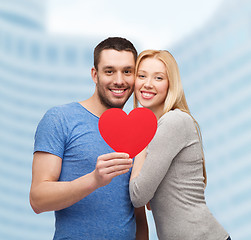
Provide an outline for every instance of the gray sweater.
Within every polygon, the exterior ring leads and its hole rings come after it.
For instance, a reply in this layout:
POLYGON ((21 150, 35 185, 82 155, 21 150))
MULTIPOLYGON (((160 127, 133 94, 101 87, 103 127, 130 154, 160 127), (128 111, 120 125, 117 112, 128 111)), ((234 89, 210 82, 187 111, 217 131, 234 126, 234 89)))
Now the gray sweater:
POLYGON ((146 205, 150 200, 153 216, 155 221, 158 238, 162 240, 227 240, 228 234, 212 215, 206 205, 204 194, 203 162, 200 142, 198 137, 193 119, 188 114, 176 109, 167 113, 160 118, 158 122, 158 128, 156 134, 148 147, 145 161, 139 175, 130 181, 130 195, 132 202, 135 207, 140 207, 146 205))

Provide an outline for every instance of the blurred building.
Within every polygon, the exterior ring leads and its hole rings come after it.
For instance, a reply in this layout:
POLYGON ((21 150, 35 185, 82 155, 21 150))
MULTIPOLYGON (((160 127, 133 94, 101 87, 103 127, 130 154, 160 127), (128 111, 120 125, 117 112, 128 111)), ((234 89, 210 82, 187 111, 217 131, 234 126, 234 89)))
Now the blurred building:
POLYGON ((251 2, 247 0, 230 0, 223 3, 221 7, 208 24, 194 34, 175 46, 172 50, 180 66, 181 75, 188 103, 194 116, 199 122, 202 132, 208 177, 208 185, 206 191, 206 197, 209 207, 218 220, 230 233, 233 239, 248 240, 251 236, 251 153, 251 2))
MULTIPOLYGON (((85 99, 92 94, 94 87, 90 77, 90 69, 92 65, 92 53, 97 41, 88 37, 77 38, 49 34, 45 29, 46 9, 46 1, 32 0, 0 0, 0 239, 17 240, 38 240, 51 239, 54 231, 53 213, 34 214, 29 205, 29 190, 30 186, 33 142, 34 133, 38 122, 47 109, 52 106, 85 99)), ((189 105, 194 116, 198 121, 202 130, 208 175, 207 200, 209 206, 213 213, 229 232, 233 239, 244 240, 250 239, 251 233, 251 147, 251 35, 251 2, 247 0, 230 0, 225 2, 214 17, 203 28, 176 45, 171 49, 180 67, 183 84, 189 105)))
POLYGON ((34 133, 38 122, 47 109, 51 106, 84 99, 92 93, 94 85, 90 77, 90 70, 92 62, 92 56, 93 46, 97 44, 94 39, 83 38, 79 39, 60 36, 51 36, 45 31, 46 1, 34 0, 0 0, 0 239, 11 240, 21 239, 26 240, 51 239, 54 230, 54 226, 52 213, 37 215, 33 213, 29 204, 29 190, 31 179, 32 154, 34 133))

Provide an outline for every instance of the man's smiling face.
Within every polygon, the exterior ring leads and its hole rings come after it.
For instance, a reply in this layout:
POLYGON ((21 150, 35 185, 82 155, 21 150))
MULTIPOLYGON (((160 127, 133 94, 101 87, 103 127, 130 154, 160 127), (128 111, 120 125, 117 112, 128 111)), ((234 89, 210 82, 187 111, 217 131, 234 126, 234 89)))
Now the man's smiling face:
POLYGON ((133 92, 134 86, 135 74, 134 76, 135 61, 132 52, 128 51, 119 51, 111 49, 106 49, 101 52, 100 59, 98 66, 98 70, 94 69, 93 79, 96 84, 98 96, 101 102, 105 107, 110 108, 122 108, 133 92))

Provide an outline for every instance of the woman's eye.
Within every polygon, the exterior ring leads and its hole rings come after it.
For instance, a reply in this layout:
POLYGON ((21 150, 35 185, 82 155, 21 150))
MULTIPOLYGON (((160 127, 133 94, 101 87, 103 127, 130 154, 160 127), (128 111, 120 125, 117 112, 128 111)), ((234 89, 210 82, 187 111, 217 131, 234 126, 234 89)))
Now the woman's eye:
POLYGON ((146 76, 142 75, 138 75, 139 78, 144 78, 146 76))
POLYGON ((160 81, 161 80, 163 80, 163 78, 161 77, 156 77, 156 79, 160 81))

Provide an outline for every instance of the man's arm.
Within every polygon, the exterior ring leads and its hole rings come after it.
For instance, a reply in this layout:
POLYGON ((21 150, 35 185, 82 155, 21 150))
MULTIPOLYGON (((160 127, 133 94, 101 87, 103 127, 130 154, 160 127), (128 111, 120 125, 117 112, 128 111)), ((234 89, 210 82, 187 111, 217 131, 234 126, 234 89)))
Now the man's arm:
POLYGON ((30 203, 35 213, 39 213, 47 211, 56 211, 70 206, 79 201, 97 189, 110 183, 113 178, 124 173, 128 172, 132 165, 132 161, 126 153, 110 153, 99 156, 97 160, 96 169, 92 172, 72 181, 64 182, 58 181, 60 175, 62 163, 62 159, 55 155, 43 152, 34 153, 32 172, 32 180, 30 194, 30 203))
MULTIPOLYGON (((139 208, 135 208, 136 226, 137 226, 136 233, 136 240, 142 240, 149 239, 148 232, 148 227, 146 215, 145 210, 145 206, 139 208)), ((135 158, 131 175, 131 179, 135 178, 139 173, 141 169, 145 159, 146 151, 146 147, 142 152, 138 154, 135 158)))
POLYGON ((147 240, 149 239, 148 234, 148 227, 146 215, 145 211, 145 207, 141 207, 139 208, 135 208, 135 212, 136 224, 136 240, 147 240))

